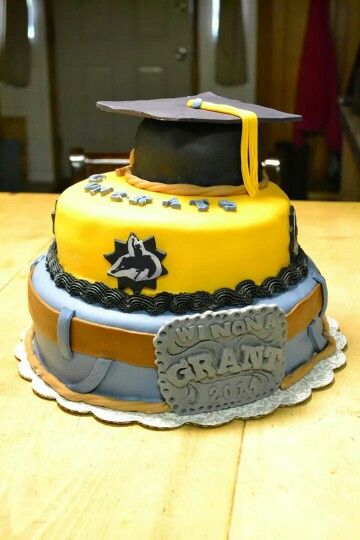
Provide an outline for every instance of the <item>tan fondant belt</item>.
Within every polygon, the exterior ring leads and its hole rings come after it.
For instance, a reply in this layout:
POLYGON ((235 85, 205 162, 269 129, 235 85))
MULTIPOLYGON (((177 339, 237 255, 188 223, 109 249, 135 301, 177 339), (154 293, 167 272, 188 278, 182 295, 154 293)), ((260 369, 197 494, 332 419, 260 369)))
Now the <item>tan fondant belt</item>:
MULTIPOLYGON (((154 334, 137 332, 98 324, 73 317, 71 321, 70 332, 70 347, 73 352, 91 356, 122 361, 140 367, 155 368, 155 352, 153 344, 154 334)), ((286 315, 288 330, 288 340, 307 328, 314 318, 318 316, 322 308, 323 300, 321 284, 317 284, 313 290, 286 315)), ((45 303, 34 289, 30 276, 28 286, 29 309, 34 323, 34 327, 52 341, 57 343, 57 329, 59 312, 45 303)))

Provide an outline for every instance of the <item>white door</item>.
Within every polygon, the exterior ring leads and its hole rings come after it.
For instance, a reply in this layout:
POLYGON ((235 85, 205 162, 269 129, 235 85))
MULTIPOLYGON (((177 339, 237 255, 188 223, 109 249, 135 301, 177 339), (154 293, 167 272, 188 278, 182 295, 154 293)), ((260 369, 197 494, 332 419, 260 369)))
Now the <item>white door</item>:
POLYGON ((138 120, 102 112, 96 109, 96 101, 101 100, 125 100, 180 96, 192 93, 191 82, 192 32, 193 17, 191 11, 192 1, 166 0, 52 0, 55 31, 55 58, 60 144, 62 155, 62 171, 64 176, 69 176, 68 154, 70 147, 82 147, 89 152, 125 152, 131 149, 138 120))

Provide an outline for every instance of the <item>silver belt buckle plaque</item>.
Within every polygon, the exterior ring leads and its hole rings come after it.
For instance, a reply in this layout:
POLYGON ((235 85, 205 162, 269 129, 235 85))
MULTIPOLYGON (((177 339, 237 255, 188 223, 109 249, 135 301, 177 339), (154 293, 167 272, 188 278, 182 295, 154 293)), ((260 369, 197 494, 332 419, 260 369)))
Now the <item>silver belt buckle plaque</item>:
POLYGON ((162 395, 172 410, 178 414, 192 414, 212 411, 241 405, 255 401, 271 394, 278 388, 284 376, 285 360, 285 346, 287 335, 287 324, 284 312, 276 305, 258 305, 260 306, 227 310, 174 318, 160 329, 154 339, 158 372, 158 381, 162 395))

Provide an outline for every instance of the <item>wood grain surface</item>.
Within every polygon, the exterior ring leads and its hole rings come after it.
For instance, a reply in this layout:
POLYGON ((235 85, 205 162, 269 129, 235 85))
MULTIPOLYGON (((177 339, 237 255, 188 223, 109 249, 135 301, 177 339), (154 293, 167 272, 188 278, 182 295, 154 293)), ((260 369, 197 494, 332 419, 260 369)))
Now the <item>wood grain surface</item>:
POLYGON ((359 488, 359 440, 360 284, 360 203, 299 202, 295 204, 298 215, 300 243, 327 278, 330 292, 329 313, 338 320, 349 341, 347 367, 336 374, 335 383, 326 389, 314 392, 312 398, 305 404, 277 410, 274 414, 259 420, 235 421, 227 425, 210 429, 187 426, 171 431, 155 431, 135 425, 112 426, 101 423, 90 416, 72 415, 61 410, 54 402, 41 399, 32 393, 30 384, 19 377, 13 353, 20 331, 30 322, 27 310, 26 285, 30 261, 46 249, 51 237, 50 215, 56 195, 0 195, 0 479, 0 539, 155 539, 237 539, 246 540, 269 539, 354 539, 360 537, 359 488))

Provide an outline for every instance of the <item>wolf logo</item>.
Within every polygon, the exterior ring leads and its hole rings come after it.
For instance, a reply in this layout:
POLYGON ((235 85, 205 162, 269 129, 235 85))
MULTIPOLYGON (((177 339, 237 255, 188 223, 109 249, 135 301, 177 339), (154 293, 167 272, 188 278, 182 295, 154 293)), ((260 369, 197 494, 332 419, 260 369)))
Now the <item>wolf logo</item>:
POLYGON ((143 241, 138 239, 135 233, 131 233, 126 243, 115 239, 115 252, 109 255, 103 255, 112 265, 108 272, 109 275, 118 279, 118 287, 123 288, 130 287, 136 292, 140 292, 143 287, 152 288, 156 288, 156 279, 167 273, 161 262, 166 254, 156 249, 156 243, 154 237, 149 238, 143 241))
POLYGON ((161 263, 158 258, 146 250, 142 241, 138 240, 134 235, 129 237, 128 244, 128 254, 121 256, 112 266, 108 272, 109 275, 116 277, 124 276, 137 281, 149 280, 159 277, 161 274, 161 263))

